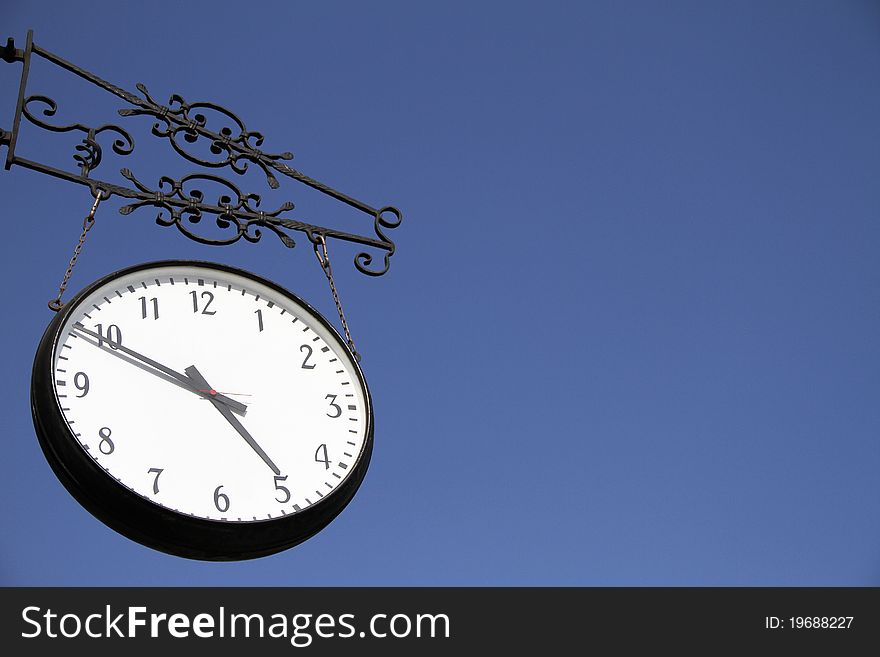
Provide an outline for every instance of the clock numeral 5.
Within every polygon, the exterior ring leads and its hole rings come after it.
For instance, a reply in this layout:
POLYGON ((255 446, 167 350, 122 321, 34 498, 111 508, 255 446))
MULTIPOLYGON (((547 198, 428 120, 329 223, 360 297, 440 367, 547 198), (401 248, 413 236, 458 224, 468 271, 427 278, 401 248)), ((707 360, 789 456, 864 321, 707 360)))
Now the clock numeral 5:
POLYGON ((324 463, 325 469, 329 469, 330 466, 328 452, 326 444, 320 444, 315 453, 315 461, 324 463))
POLYGON ((122 337, 121 330, 117 325, 112 324, 107 327, 106 334, 103 330, 103 324, 98 323, 96 326, 97 332, 99 336, 99 348, 106 341, 110 348, 116 350, 122 343, 122 337))
POLYGON ((219 491, 223 488, 222 484, 215 489, 214 494, 214 503, 217 510, 224 513, 228 511, 230 506, 230 502, 229 497, 219 491))
MULTIPOLYGON (((206 315, 216 315, 216 310, 208 310, 214 299, 213 294, 209 291, 204 291, 200 294, 202 299, 207 298, 207 301, 201 310, 201 314, 206 315)), ((196 290, 189 293, 192 295, 193 307, 193 312, 198 314, 199 310, 198 294, 196 290)))
POLYGON ((281 491, 284 496, 284 499, 279 499, 276 495, 276 499, 278 502, 283 504, 289 502, 291 498, 291 494, 289 490, 284 486, 279 484, 279 482, 288 480, 288 475, 281 476, 275 476, 274 481, 276 490, 281 491))
POLYGON ((112 454, 115 450, 115 446, 112 440, 110 439, 111 431, 108 427, 103 427, 98 432, 101 439, 99 445, 99 449, 103 454, 108 455, 112 454))

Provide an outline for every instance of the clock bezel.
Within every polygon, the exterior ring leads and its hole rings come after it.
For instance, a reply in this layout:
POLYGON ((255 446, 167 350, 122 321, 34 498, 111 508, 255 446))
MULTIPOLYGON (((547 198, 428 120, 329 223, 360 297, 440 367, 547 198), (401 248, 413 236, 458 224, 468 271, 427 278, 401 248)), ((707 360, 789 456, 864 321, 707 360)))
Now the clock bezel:
POLYGON ((62 307, 49 324, 37 349, 31 378, 31 406, 35 430, 44 455, 58 478, 72 496, 90 513, 115 531, 139 543, 166 553, 193 559, 215 561, 243 560, 274 554, 303 542, 328 525, 348 504, 362 483, 371 459, 373 444, 373 416, 371 395, 359 364, 338 332, 323 315, 295 294, 277 284, 251 272, 224 264, 205 261, 172 259, 138 264, 113 272, 89 284, 62 307), (364 442, 356 461, 345 480, 331 492, 302 511, 281 517, 253 522, 226 522, 194 517, 158 505, 117 481, 83 450, 65 419, 55 392, 53 370, 53 357, 63 325, 82 300, 98 288, 117 278, 156 267, 193 267, 235 274, 262 284, 299 305, 310 317, 328 330, 349 358, 364 395, 366 426, 364 442))

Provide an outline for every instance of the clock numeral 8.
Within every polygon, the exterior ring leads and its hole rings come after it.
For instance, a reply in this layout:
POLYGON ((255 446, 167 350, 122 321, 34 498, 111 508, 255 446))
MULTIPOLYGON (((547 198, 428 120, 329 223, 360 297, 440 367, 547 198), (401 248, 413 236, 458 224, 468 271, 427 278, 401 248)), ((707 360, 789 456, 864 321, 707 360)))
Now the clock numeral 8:
POLYGON ((229 497, 219 491, 223 488, 222 484, 215 489, 214 494, 214 503, 217 510, 224 513, 228 511, 230 506, 230 502, 229 497))
POLYGON ((108 455, 112 454, 115 449, 114 442, 110 439, 111 431, 108 427, 103 427, 98 432, 101 439, 99 445, 99 449, 103 454, 108 455))

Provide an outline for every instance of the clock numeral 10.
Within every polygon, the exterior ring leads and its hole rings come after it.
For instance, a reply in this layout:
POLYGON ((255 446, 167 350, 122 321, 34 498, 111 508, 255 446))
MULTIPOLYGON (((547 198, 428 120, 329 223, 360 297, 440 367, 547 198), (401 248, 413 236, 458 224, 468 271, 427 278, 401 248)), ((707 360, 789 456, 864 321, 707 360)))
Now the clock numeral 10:
POLYGON ((214 503, 217 510, 224 513, 228 511, 230 506, 230 501, 227 495, 219 492, 223 488, 222 484, 215 489, 214 494, 214 503))
MULTIPOLYGON (((142 319, 146 319, 148 316, 148 301, 146 297, 143 296, 138 299, 141 301, 142 313, 142 319)), ((153 319, 159 319, 158 299, 154 297, 149 300, 152 305, 153 315, 153 319)))
POLYGON ((99 323, 95 325, 99 336, 99 348, 106 341, 110 348, 116 350, 122 343, 122 337, 121 330, 117 325, 112 324, 107 327, 106 334, 103 330, 103 324, 99 323))
POLYGON ((315 461, 318 462, 324 463, 325 469, 329 469, 330 466, 328 452, 326 444, 320 444, 315 453, 315 461))
POLYGON ((98 432, 101 439, 99 445, 99 449, 103 454, 108 455, 112 454, 115 450, 115 446, 112 440, 110 439, 111 431, 108 427, 103 427, 98 432))

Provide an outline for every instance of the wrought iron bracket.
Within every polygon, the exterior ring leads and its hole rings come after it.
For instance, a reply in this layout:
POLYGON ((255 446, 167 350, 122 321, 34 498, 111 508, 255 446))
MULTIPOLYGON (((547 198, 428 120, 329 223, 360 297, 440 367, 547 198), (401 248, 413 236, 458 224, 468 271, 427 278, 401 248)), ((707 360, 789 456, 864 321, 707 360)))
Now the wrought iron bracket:
POLYGON ((249 130, 237 115, 215 103, 186 101, 181 95, 173 94, 166 105, 157 101, 143 84, 136 84, 137 93, 129 92, 71 63, 35 44, 30 30, 24 48, 17 48, 11 36, 0 50, 0 58, 9 63, 22 62, 22 72, 11 130, 0 130, 0 146, 6 146, 5 170, 15 165, 88 187, 94 195, 105 199, 115 196, 132 201, 118 209, 125 216, 146 205, 160 210, 155 222, 162 226, 175 226, 184 236, 201 243, 224 246, 239 241, 258 242, 264 229, 274 233, 286 248, 294 248, 295 242, 289 231, 303 232, 314 246, 333 238, 368 247, 354 257, 354 266, 365 275, 378 276, 387 272, 396 247, 387 232, 399 226, 403 217, 397 207, 387 206, 376 208, 332 188, 287 165, 293 156, 290 152, 268 153, 259 149, 265 139, 261 133, 249 130), (175 153, 200 169, 178 179, 162 175, 154 185, 140 181, 128 167, 118 170, 127 183, 118 184, 92 176, 104 160, 103 140, 112 135, 111 149, 117 156, 130 156, 134 150, 134 139, 123 126, 111 124, 93 126, 77 123, 59 126, 51 121, 59 105, 49 96, 26 93, 30 67, 35 56, 67 71, 127 103, 116 112, 122 117, 147 116, 155 119, 150 134, 167 142, 175 153), (252 167, 259 169, 271 189, 280 188, 279 177, 292 179, 358 210, 372 219, 372 234, 355 234, 311 223, 289 216, 295 205, 290 200, 271 212, 260 209, 261 196, 205 170, 228 169, 241 176, 252 167), (58 133, 78 133, 83 136, 72 155, 76 168, 67 170, 18 156, 21 119, 40 129, 58 133), (198 224, 205 215, 214 217, 215 225, 224 232, 221 239, 198 233, 198 224), (221 187, 215 200, 203 191, 204 184, 221 187), (194 152, 193 145, 200 142, 210 153, 210 157, 194 152), (220 128, 209 127, 209 116, 213 116, 220 128))

